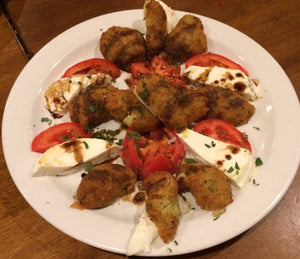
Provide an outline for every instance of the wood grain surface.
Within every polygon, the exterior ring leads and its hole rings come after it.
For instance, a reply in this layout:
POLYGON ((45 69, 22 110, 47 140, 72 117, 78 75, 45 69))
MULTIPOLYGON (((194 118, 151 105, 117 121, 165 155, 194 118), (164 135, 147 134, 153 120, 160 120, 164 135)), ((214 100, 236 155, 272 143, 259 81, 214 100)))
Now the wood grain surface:
MULTIPOLYGON (((67 29, 81 22, 105 13, 129 9, 138 9, 142 7, 144 0, 81 1, 75 0, 32 0, 28 1, 16 0, 11 1, 3 0, 1 4, 0 17, 0 103, 1 123, 7 97, 12 86, 18 75, 31 57, 53 38, 67 29)), ((296 0, 287 1, 273 0, 268 1, 208 0, 204 1, 188 0, 182 1, 166 0, 164 1, 174 9, 200 14, 227 24, 249 36, 267 50, 278 62, 286 72, 292 83, 299 99, 300 93, 299 51, 300 41, 299 31, 300 19, 300 1, 296 0)), ((76 240, 56 229, 37 214, 24 199, 14 184, 7 169, 1 145, 0 154, 0 258, 125 258, 124 255, 115 254, 92 247, 76 240)), ((177 256, 173 258, 300 258, 300 206, 299 201, 300 169, 286 194, 276 207, 262 220, 246 232, 231 240, 212 248, 182 256, 177 256)))

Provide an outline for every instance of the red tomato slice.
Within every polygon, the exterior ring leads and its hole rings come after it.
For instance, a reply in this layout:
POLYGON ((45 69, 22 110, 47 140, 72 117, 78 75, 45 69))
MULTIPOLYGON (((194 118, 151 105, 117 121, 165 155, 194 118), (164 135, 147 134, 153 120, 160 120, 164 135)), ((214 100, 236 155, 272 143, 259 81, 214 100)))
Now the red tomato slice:
POLYGON ((132 169, 138 174, 141 172, 143 164, 139 150, 138 142, 140 138, 140 135, 130 130, 128 130, 126 135, 123 141, 123 147, 122 151, 121 156, 126 166, 132 169))
POLYGON ((120 71, 118 67, 113 63, 105 59, 99 58, 92 58, 80 62, 72 66, 66 70, 62 77, 70 77, 75 74, 84 73, 108 73, 111 77, 116 78, 120 76, 120 71))
POLYGON ((177 87, 181 87, 184 85, 184 81, 180 79, 180 66, 178 65, 169 65, 168 62, 161 58, 157 56, 154 56, 154 57, 149 64, 149 62, 137 62, 132 64, 131 66, 131 70, 133 81, 133 85, 136 85, 136 81, 141 75, 148 74, 155 72, 168 79, 172 86, 177 87))
POLYGON ((33 140, 31 144, 31 147, 32 151, 42 153, 46 151, 49 148, 53 146, 64 142, 68 140, 72 140, 81 137, 92 137, 94 133, 88 132, 86 131, 81 124, 76 123, 72 122, 64 122, 66 123, 61 123, 53 126, 39 133, 33 140))
POLYGON ((165 129, 164 133, 155 134, 157 133, 152 133, 149 138, 142 137, 136 132, 129 130, 127 133, 123 142, 122 158, 126 166, 130 167, 138 174, 140 178, 144 179, 150 174, 157 171, 164 171, 173 172, 178 166, 182 160, 184 156, 184 148, 183 144, 175 132, 169 129, 165 129), (156 136, 152 139, 151 136, 156 136))
POLYGON ((209 119, 201 121, 194 126, 193 130, 207 136, 221 141, 247 149, 251 152, 251 146, 248 140, 246 139, 244 134, 231 124, 226 121, 218 119, 209 119))
POLYGON ((138 78, 142 75, 146 74, 150 74, 154 72, 153 71, 149 63, 145 62, 136 62, 131 65, 131 69, 132 77, 134 78, 138 78))
POLYGON ((235 62, 223 56, 217 54, 211 53, 205 53, 203 54, 199 54, 192 57, 185 62, 185 66, 188 67, 193 65, 198 66, 202 66, 206 67, 215 66, 227 68, 232 69, 238 69, 245 73, 248 77, 250 75, 249 74, 246 69, 245 70, 242 66, 235 62))

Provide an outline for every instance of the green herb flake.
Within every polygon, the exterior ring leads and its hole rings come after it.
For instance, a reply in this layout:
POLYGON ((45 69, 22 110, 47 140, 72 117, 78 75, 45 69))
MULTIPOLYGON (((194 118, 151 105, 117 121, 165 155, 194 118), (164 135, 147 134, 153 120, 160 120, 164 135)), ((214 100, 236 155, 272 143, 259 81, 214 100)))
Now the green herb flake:
POLYGON ((87 165, 84 170, 85 172, 89 172, 94 166, 95 168, 95 165, 91 163, 92 164, 87 165))
POLYGON ((83 143, 86 149, 90 148, 89 147, 88 143, 85 141, 83 141, 83 143))
POLYGON ((213 147, 217 146, 216 145, 216 144, 213 140, 211 143, 212 148, 213 147))
POLYGON ((260 184, 258 183, 257 183, 255 179, 252 179, 252 183, 254 186, 258 186, 260 184))
POLYGON ((178 245, 178 244, 177 240, 174 240, 174 243, 177 247, 178 245))
POLYGON ((235 168, 236 170, 240 170, 240 168, 237 162, 235 164, 235 168))
POLYGON ((148 89, 146 88, 144 88, 144 90, 141 94, 141 98, 144 99, 148 96, 148 89))
POLYGON ((231 166, 227 171, 227 173, 232 173, 234 170, 233 166, 232 168, 231 166))
POLYGON ((167 248, 170 253, 172 253, 172 249, 171 248, 167 248))
POLYGON ((199 162, 198 161, 192 158, 185 158, 186 163, 190 164, 195 163, 199 162))
POLYGON ((122 146, 123 144, 123 139, 119 139, 116 143, 117 145, 122 146))
POLYGON ((88 105, 90 106, 88 107, 90 112, 93 112, 91 113, 95 112, 96 109, 94 105, 90 104, 92 105, 88 105))
POLYGON ((263 165, 263 162, 260 157, 258 157, 255 159, 255 163, 256 167, 263 165))
POLYGON ((50 123, 53 121, 47 117, 42 117, 41 120, 41 122, 46 122, 50 123))
POLYGON ((211 148, 212 147, 208 144, 204 144, 207 148, 211 148))
POLYGON ((87 75, 87 78, 90 79, 92 78, 92 75, 87 75))
POLYGON ((226 132, 227 131, 221 130, 217 130, 219 129, 215 130, 220 134, 225 134, 226 132))
POLYGON ((259 131, 261 130, 259 129, 261 128, 257 127, 254 126, 253 128, 259 131))
POLYGON ((214 218, 213 221, 217 221, 215 220, 219 219, 220 216, 218 216, 214 218))
POLYGON ((61 136, 61 139, 65 141, 70 139, 71 138, 67 135, 65 136, 61 136))
POLYGON ((78 85, 82 85, 82 84, 79 80, 77 83, 78 85))

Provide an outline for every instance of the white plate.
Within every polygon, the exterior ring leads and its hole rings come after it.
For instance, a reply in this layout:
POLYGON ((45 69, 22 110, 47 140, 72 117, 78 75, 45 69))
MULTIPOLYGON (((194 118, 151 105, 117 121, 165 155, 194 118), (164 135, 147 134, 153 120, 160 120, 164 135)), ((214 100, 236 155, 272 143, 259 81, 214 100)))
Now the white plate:
MULTIPOLYGON (((59 78, 67 67, 86 58, 101 57, 99 49, 99 40, 101 33, 113 25, 126 26, 144 31, 143 10, 130 10, 105 15, 88 20, 62 33, 41 49, 26 66, 17 79, 8 98, 3 119, 3 144, 6 161, 13 180, 24 197, 35 210, 46 220, 65 233, 81 241, 96 247, 118 253, 125 253, 127 244, 133 231, 136 218, 136 207, 128 202, 118 202, 113 206, 100 210, 82 211, 70 208, 75 193, 80 181, 80 173, 65 177, 49 177, 31 178, 31 170, 39 155, 30 151, 30 145, 34 136, 49 125, 41 122, 41 117, 50 117, 42 103, 42 91, 54 81, 59 78)), ((256 112, 248 124, 242 128, 248 135, 253 147, 254 156, 262 158, 264 165, 260 167, 254 181, 260 185, 254 186, 251 182, 244 190, 234 190, 234 202, 227 208, 227 212, 216 221, 210 213, 198 209, 181 218, 176 239, 178 245, 171 243, 166 245, 155 241, 150 256, 170 255, 169 247, 174 255, 196 251, 216 245, 238 235, 251 227, 266 215, 282 198, 292 181, 298 167, 300 152, 300 141, 299 104, 292 85, 284 72, 275 60, 258 44, 240 32, 226 25, 199 15, 203 22, 208 41, 208 51, 219 53, 240 63, 247 69, 252 77, 258 78, 262 86, 261 94, 263 98, 256 102, 256 112)), ((185 12, 177 12, 178 16, 183 16, 185 12)))

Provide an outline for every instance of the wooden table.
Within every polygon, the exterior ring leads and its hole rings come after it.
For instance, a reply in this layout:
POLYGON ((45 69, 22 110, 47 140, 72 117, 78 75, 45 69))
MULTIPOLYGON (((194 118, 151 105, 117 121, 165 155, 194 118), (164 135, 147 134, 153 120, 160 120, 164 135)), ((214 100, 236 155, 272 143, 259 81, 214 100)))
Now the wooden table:
MULTIPOLYGON (((96 16, 115 11, 142 8, 143 0, 122 1, 118 0, 102 1, 92 0, 88 1, 66 0, 35 0, 27 1, 17 0, 11 1, 5 0, 1 1, 0 22, 0 111, 3 115, 5 103, 10 90, 19 73, 33 55, 54 37, 69 28, 85 20, 96 16), (19 41, 16 40, 16 33, 19 41)), ((295 0, 288 1, 272 0, 268 1, 210 0, 197 1, 189 0, 181 1, 165 0, 174 9, 197 13, 223 22, 243 32, 263 46, 281 65, 289 77, 299 98, 300 94, 299 52, 300 40, 299 34, 300 14, 300 2, 295 0)), ((77 241, 56 229, 37 214, 22 197, 13 182, 7 169, 1 147, 0 186, 0 258, 124 258, 125 256, 103 251, 77 241)), ((299 170, 289 190, 273 211, 257 224, 241 235, 229 241, 212 248, 177 258, 300 258, 300 217, 299 196, 300 170, 299 170)))

